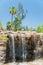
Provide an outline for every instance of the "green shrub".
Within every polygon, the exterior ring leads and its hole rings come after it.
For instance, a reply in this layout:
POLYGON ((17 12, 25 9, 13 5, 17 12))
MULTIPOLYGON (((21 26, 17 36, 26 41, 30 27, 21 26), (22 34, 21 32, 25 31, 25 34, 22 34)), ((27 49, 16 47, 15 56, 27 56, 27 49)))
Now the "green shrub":
POLYGON ((0 36, 0 40, 8 40, 7 36, 0 36))

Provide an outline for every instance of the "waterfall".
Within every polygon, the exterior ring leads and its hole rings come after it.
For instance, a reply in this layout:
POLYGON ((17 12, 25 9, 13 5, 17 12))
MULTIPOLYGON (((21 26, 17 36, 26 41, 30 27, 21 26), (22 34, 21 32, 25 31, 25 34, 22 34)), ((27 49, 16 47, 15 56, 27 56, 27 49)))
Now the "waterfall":
POLYGON ((26 52, 25 47, 25 35, 23 34, 21 35, 22 45, 22 58, 24 62, 26 58, 26 55, 25 50, 26 52))
POLYGON ((11 61, 15 61, 15 46, 14 39, 14 35, 12 33, 10 36, 10 51, 11 57, 11 61))
MULTIPOLYGON (((7 57, 9 63, 9 60, 11 62, 15 61, 17 62, 21 61, 19 62, 24 61, 22 62, 27 61, 28 61, 36 59, 41 57, 42 51, 42 45, 39 44, 43 42, 39 41, 41 40, 39 39, 38 38, 36 35, 32 36, 29 38, 29 36, 26 40, 26 34, 22 34, 24 33, 18 35, 17 33, 16 36, 14 34, 10 34, 9 37, 9 41, 7 47, 8 45, 7 52, 8 50, 7 55, 8 59, 7 57), (10 57, 10 58, 9 59, 9 57, 10 57)), ((40 37, 39 36, 39 38, 40 38, 40 37)))

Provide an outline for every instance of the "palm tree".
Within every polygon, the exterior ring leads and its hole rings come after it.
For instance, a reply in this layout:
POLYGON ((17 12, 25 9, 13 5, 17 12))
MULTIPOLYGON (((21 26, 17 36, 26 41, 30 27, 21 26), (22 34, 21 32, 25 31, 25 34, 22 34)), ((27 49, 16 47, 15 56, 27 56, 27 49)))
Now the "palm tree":
POLYGON ((11 22, 13 21, 13 15, 16 14, 16 9, 13 5, 11 8, 10 6, 10 14, 12 15, 11 22))

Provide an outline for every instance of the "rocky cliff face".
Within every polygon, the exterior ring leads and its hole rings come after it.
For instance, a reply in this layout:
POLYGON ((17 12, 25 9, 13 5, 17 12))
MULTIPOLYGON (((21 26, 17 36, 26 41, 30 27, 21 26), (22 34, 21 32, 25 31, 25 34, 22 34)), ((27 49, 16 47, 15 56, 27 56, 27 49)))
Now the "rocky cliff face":
POLYGON ((7 36, 5 32, 0 31, 0 62, 3 62, 1 63, 5 62, 6 52, 6 50, 7 40, 5 39, 7 36))
POLYGON ((37 33, 37 32, 25 32, 25 31, 24 32, 7 32, 3 34, 8 36, 9 39, 7 42, 6 40, 2 41, 0 40, 0 61, 3 61, 4 62, 6 60, 7 62, 11 61, 11 60, 13 57, 12 57, 12 54, 14 52, 14 54, 13 55, 15 55, 15 61, 18 61, 19 60, 19 61, 30 61, 31 60, 37 59, 43 57, 43 33, 37 33), (13 50, 12 49, 13 46, 12 47, 11 34, 13 34, 14 37, 14 40, 13 40, 14 42, 13 41, 15 47, 13 48, 13 50), (14 49, 16 49, 14 50, 14 49), (9 42, 10 42, 10 43, 9 42), (13 51, 13 52, 12 51, 13 51), (15 52, 14 51, 15 51, 15 52))
POLYGON ((0 62, 5 62, 6 52, 6 42, 7 44, 6 40, 2 41, 0 39, 0 62))

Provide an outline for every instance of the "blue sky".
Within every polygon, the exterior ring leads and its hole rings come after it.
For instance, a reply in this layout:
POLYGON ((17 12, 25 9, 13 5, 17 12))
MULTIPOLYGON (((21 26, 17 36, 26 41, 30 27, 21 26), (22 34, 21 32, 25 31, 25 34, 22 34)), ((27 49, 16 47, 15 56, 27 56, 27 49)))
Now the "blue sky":
POLYGON ((11 20, 11 15, 9 13, 9 7, 13 5, 17 7, 18 3, 21 2, 23 4, 25 11, 27 8, 28 12, 26 17, 22 22, 22 23, 24 26, 33 27, 34 28, 39 25, 43 24, 43 0, 0 0, 0 9, 2 9, 2 11, 0 13, 0 21, 2 21, 3 25, 4 28, 6 26, 6 22, 11 20))

